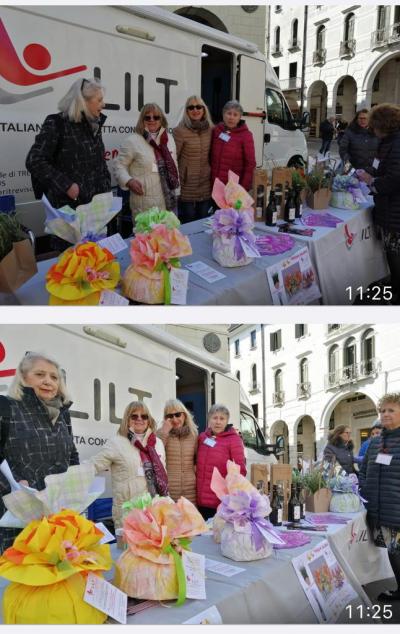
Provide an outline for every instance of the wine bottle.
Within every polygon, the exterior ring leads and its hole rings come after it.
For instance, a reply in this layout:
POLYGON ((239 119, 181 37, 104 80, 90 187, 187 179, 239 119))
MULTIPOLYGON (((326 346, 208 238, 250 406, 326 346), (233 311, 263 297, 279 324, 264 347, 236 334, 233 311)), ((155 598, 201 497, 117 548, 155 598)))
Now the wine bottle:
POLYGON ((300 504, 296 494, 296 486, 293 482, 291 485, 291 495, 288 504, 288 522, 297 522, 301 520, 301 515, 300 504))
POLYGON ((284 218, 286 222, 294 222, 295 218, 295 215, 296 211, 294 197, 292 188, 288 188, 288 192, 286 201, 285 206, 284 214, 284 218))
POLYGON ((265 207, 264 186, 260 184, 257 188, 256 201, 256 212, 255 219, 258 220, 262 220, 264 216, 265 207))
POLYGON ((270 522, 275 526, 281 526, 283 519, 283 507, 280 498, 278 494, 277 485, 273 485, 273 489, 271 503, 271 512, 269 518, 270 522))
POLYGON ((297 483, 296 489, 297 491, 297 497, 299 501, 300 507, 300 518, 303 519, 305 518, 305 504, 303 490, 301 483, 297 483))
POLYGON ((275 191, 271 189, 269 200, 266 210, 265 224, 268 226, 276 226, 277 222, 278 213, 277 209, 275 191))
POLYGON ((283 195, 282 186, 279 184, 277 184, 274 191, 275 195, 276 208, 277 212, 277 219, 281 218, 282 204, 283 195))
POLYGON ((294 199, 295 205, 295 216, 296 218, 300 218, 302 217, 303 209, 303 205, 301 200, 301 196, 300 194, 301 190, 298 186, 295 189, 294 199))

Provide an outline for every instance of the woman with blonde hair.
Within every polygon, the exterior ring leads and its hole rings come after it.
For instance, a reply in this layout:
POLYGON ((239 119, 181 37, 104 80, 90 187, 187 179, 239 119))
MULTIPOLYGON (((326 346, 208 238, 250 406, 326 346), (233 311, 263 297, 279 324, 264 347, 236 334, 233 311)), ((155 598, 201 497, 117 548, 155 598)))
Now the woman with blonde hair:
POLYGON ((114 170, 117 181, 122 190, 130 190, 130 204, 133 220, 136 214, 154 207, 176 212, 177 198, 179 191, 179 179, 177 163, 175 142, 173 136, 168 131, 168 125, 166 117, 160 106, 155 103, 146 103, 141 110, 134 134, 127 137, 120 147, 118 156, 114 162, 114 170))
POLYGON ((188 222, 206 217, 211 204, 211 180, 210 151, 212 131, 213 126, 208 108, 201 96, 193 95, 186 99, 183 115, 179 124, 173 131, 176 146, 181 187, 181 192, 178 205, 178 215, 182 223, 188 222))
POLYGON ((164 406, 164 419, 162 427, 156 433, 163 442, 165 447, 168 478, 170 495, 175 501, 182 496, 188 499, 196 505, 196 462, 198 430, 191 414, 183 403, 177 399, 169 399, 164 406))
MULTIPOLYGON (((29 351, 18 364, 15 376, 9 390, 8 396, 0 396, 0 461, 7 460, 15 481, 38 490, 45 489, 45 476, 66 472, 70 465, 79 464, 79 457, 73 439, 69 409, 71 403, 69 399, 60 365, 48 355, 29 351)), ((11 545, 20 529, 0 528, 0 553, 11 545)), ((0 473, 0 496, 10 493, 10 485, 4 476, 0 473)), ((0 517, 5 513, 5 507, 0 497, 0 517)))
POLYGON ((113 501, 112 514, 115 528, 120 528, 122 524, 122 503, 147 492, 153 497, 158 494, 163 496, 168 495, 168 480, 165 468, 165 453, 163 444, 155 435, 156 424, 147 406, 141 401, 133 401, 126 407, 121 424, 115 438, 109 440, 104 448, 90 460, 94 465, 97 473, 107 470, 111 470, 111 478, 113 501))

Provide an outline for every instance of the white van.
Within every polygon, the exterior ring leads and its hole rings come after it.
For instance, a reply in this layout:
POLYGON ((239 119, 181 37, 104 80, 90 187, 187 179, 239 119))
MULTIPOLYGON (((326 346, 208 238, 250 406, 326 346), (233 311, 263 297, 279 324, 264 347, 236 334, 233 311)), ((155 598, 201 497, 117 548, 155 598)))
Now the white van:
POLYGON ((164 403, 171 398, 179 398, 193 414, 200 432, 205 429, 207 411, 213 403, 224 403, 232 414, 230 420, 241 433, 246 449, 248 472, 252 462, 275 463, 274 447, 267 444, 252 412, 251 406, 236 377, 231 375, 229 365, 207 352, 168 332, 164 326, 142 325, 108 325, 29 325, 2 325, 0 331, 0 394, 6 394, 18 363, 28 350, 42 352, 57 359, 65 373, 66 381, 73 403, 70 411, 75 442, 82 460, 94 454, 116 433, 126 406, 131 400, 145 400, 159 425, 162 421, 164 403))
POLYGON ((271 66, 253 43, 203 25, 157 7, 119 6, 31 6, 0 6, 0 96, 1 112, 0 195, 16 194, 20 221, 39 235, 43 233, 43 212, 41 204, 33 200, 30 177, 25 168, 25 158, 46 115, 57 111, 57 103, 77 77, 96 76, 106 85, 106 123, 103 133, 107 160, 111 161, 117 154, 121 140, 132 132, 139 112, 145 102, 156 101, 165 110, 170 127, 175 126, 180 118, 186 98, 191 94, 200 93, 210 108, 214 121, 220 121, 222 106, 230 99, 237 97, 244 107, 246 123, 253 132, 258 166, 290 165, 307 158, 307 148, 304 135, 295 123, 279 87, 279 82, 271 66))

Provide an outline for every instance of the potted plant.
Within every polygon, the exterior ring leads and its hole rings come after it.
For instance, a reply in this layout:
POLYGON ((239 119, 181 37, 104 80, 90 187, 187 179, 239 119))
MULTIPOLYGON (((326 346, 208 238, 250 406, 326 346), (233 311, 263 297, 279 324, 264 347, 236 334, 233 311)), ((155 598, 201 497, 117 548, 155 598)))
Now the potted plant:
POLYGON ((325 174, 321 167, 315 166, 312 171, 305 176, 307 188, 306 202, 309 207, 313 209, 325 209, 328 207, 331 194, 331 178, 325 174))
POLYGON ((305 506, 307 511, 321 513, 329 511, 329 507, 332 494, 331 490, 327 487, 327 483, 321 470, 317 469, 311 470, 303 476, 303 485, 306 491, 305 506))

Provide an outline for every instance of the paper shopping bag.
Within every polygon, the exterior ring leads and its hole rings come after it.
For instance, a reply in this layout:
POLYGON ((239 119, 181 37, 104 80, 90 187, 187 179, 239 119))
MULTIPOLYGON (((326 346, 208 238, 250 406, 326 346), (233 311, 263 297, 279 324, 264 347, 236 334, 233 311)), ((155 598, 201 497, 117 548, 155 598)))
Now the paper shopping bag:
POLYGON ((13 292, 23 285, 28 280, 36 274, 37 270, 37 265, 35 259, 33 248, 29 240, 27 239, 13 243, 13 249, 0 261, 0 291, 7 293, 13 292))

